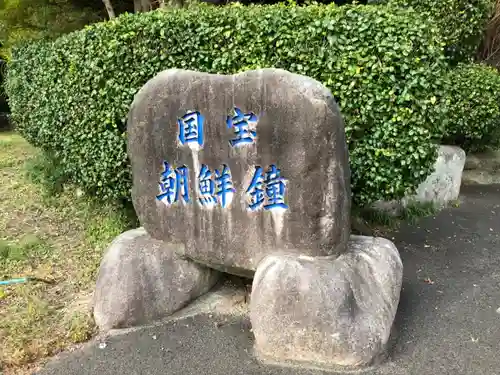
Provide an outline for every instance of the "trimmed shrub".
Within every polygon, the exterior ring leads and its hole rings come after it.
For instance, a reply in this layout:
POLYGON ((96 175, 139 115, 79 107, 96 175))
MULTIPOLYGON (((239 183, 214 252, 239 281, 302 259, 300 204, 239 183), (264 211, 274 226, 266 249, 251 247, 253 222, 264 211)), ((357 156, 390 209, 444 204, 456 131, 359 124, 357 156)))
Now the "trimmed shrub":
POLYGON ((449 120, 444 139, 444 143, 457 145, 468 151, 473 152, 482 151, 490 147, 500 147, 500 76, 496 69, 481 64, 460 64, 448 74, 450 85, 448 96, 450 107, 449 120))
POLYGON ((177 68, 228 74, 254 68, 275 67, 310 76, 326 84, 336 97, 346 121, 346 130, 351 154, 352 184, 355 202, 363 204, 378 199, 396 199, 415 188, 430 172, 436 156, 434 141, 441 139, 445 106, 441 105, 445 64, 438 30, 428 25, 415 12, 376 6, 321 6, 297 7, 281 5, 244 7, 237 5, 217 8, 204 6, 123 16, 64 36, 52 42, 40 42, 15 49, 8 74, 7 87, 12 113, 19 130, 28 141, 52 153, 74 183, 104 199, 129 198, 130 174, 125 148, 125 119, 134 95, 144 83, 164 69, 177 68))
POLYGON ((7 66, 6 62, 0 57, 0 113, 4 113, 9 111, 8 110, 7 99, 4 87, 5 74, 7 66))
POLYGON ((431 20, 438 26, 441 31, 446 48, 447 54, 453 62, 458 62, 467 60, 472 58, 478 49, 481 39, 493 10, 494 0, 389 0, 390 4, 406 8, 412 8, 419 12, 422 16, 431 20))

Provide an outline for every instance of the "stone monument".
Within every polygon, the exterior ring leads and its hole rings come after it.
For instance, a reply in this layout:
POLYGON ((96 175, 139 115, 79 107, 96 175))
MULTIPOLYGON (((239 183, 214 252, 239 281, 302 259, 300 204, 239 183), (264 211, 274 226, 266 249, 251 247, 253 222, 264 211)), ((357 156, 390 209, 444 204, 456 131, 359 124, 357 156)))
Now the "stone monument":
POLYGON ((114 242, 103 260, 97 283, 94 314, 101 329, 137 324, 173 313, 214 286, 220 272, 253 278, 250 317, 255 338, 255 353, 261 360, 283 364, 292 363, 321 368, 368 365, 385 350, 398 304, 402 278, 402 264, 397 250, 388 239, 350 236, 350 172, 343 120, 332 95, 322 84, 310 78, 275 69, 263 69, 227 76, 180 70, 166 70, 150 80, 137 94, 131 107, 128 120, 128 147, 133 179, 132 200, 142 228, 122 235, 114 242))

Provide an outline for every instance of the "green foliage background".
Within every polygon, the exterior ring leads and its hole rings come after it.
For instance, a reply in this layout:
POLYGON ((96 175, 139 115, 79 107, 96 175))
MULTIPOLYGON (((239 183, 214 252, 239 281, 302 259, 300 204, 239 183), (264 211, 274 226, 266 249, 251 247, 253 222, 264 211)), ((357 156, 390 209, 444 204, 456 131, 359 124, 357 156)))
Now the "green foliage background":
POLYGON ((0 58, 0 113, 4 112, 8 112, 7 100, 5 90, 3 85, 5 73, 6 71, 6 62, 0 58))
POLYGON ((36 39, 51 38, 82 28, 84 25, 104 19, 103 13, 95 8, 85 4, 87 1, 57 0, 0 0, 0 57, 8 58, 10 55, 10 48, 14 45, 19 42, 36 39), (80 6, 75 6, 76 2, 80 6))
POLYGON ((389 0, 389 4, 405 8, 413 8, 424 17, 432 22, 439 28, 446 46, 447 55, 453 63, 469 60, 473 57, 478 48, 486 26, 492 14, 494 8, 495 0, 389 0))
POLYGON ((14 50, 6 84, 13 117, 21 134, 31 143, 48 151, 58 159, 69 179, 102 199, 129 199, 130 173, 125 147, 125 119, 134 95, 145 82, 164 69, 177 68, 229 74, 253 68, 275 67, 310 76, 326 84, 337 98, 346 122, 346 129, 350 150, 353 192, 356 203, 363 204, 378 199, 396 199, 411 191, 430 173, 436 156, 435 143, 443 134, 446 117, 444 74, 446 67, 439 30, 414 11, 382 6, 317 6, 299 7, 282 5, 246 7, 236 5, 224 7, 199 6, 133 15, 127 14, 109 22, 97 24, 50 41, 21 46, 14 50))
POLYGON ((480 64, 460 64, 448 73, 448 79, 450 83, 447 93, 450 106, 449 121, 444 138, 444 142, 461 146, 468 152, 484 151, 485 149, 500 146, 500 76, 496 69, 480 64))

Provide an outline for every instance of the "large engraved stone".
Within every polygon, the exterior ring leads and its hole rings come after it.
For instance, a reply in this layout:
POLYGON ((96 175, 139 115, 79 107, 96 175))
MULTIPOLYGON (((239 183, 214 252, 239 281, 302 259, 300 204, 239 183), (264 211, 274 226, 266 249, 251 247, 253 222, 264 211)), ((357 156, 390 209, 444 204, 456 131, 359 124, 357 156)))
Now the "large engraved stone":
POLYGON ((137 94, 130 110, 128 121, 128 153, 131 161, 133 178, 133 202, 141 224, 153 238, 184 245, 184 255, 196 261, 227 272, 245 276, 252 275, 260 261, 268 254, 283 251, 310 256, 337 256, 345 251, 350 231, 350 175, 343 121, 331 93, 320 83, 310 78, 275 69, 264 69, 227 76, 180 70, 164 71, 147 83, 137 94))

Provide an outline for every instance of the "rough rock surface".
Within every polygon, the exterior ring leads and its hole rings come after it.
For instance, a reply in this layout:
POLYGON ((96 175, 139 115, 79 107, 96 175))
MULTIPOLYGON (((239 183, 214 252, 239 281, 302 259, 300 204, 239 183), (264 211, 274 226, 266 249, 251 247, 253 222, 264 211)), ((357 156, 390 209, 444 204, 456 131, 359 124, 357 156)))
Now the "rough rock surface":
POLYGON ((109 247, 101 263, 94 296, 94 318, 101 331, 106 331, 113 328, 121 328, 148 323, 169 315, 182 308, 189 302, 205 293, 213 287, 218 279, 218 272, 200 265, 188 260, 181 259, 175 254, 176 246, 163 243, 150 237, 143 228, 139 228, 125 232, 118 236, 109 247))
POLYGON ((399 301, 403 270, 399 253, 391 241, 381 238, 352 236, 346 253, 334 260, 330 257, 318 258, 299 256, 294 254, 272 255, 265 258, 259 265, 254 278, 250 306, 250 317, 255 338, 256 355, 265 361, 295 364, 325 368, 334 368, 338 366, 361 366, 368 365, 383 352, 388 341, 399 301))
POLYGON ((466 154, 464 150, 459 147, 442 145, 438 150, 438 157, 434 166, 435 170, 417 189, 416 194, 406 200, 412 200, 420 202, 432 202, 439 206, 444 206, 449 202, 458 199, 460 191, 462 176, 466 159, 466 154))
POLYGON ((466 156, 465 151, 458 147, 442 145, 438 149, 438 157, 434 165, 434 171, 418 187, 415 194, 410 196, 405 197, 400 201, 378 201, 373 204, 373 208, 395 216, 399 215, 403 209, 411 203, 431 203, 438 207, 444 207, 450 202, 455 200, 459 197, 466 156))
POLYGON ((337 256, 345 251, 350 232, 350 175, 343 121, 332 95, 322 84, 310 78, 275 69, 264 69, 227 76, 180 70, 164 71, 147 83, 136 95, 128 118, 128 152, 131 162, 133 178, 133 203, 141 223, 152 237, 170 243, 184 244, 185 255, 198 262, 236 275, 251 276, 262 258, 278 249, 314 256, 337 256), (220 176, 229 176, 231 183, 223 184, 220 176))

